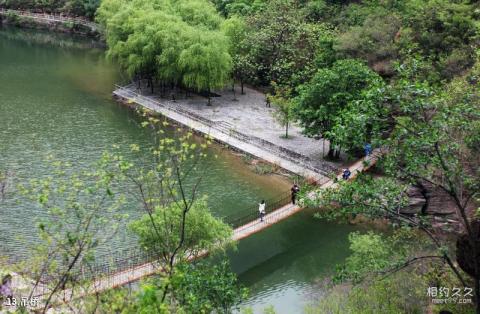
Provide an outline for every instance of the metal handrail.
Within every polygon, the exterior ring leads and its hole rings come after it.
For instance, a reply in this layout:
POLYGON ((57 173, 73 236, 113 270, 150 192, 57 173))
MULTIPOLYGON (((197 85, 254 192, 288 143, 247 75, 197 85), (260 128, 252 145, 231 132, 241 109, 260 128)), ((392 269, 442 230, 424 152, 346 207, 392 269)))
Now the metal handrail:
POLYGON ((284 158, 295 163, 300 163, 305 168, 328 177, 336 170, 333 166, 326 164, 322 166, 330 171, 311 165, 311 160, 309 157, 286 149, 285 148, 271 142, 255 136, 245 134, 233 129, 228 132, 223 128, 220 127, 214 122, 196 114, 190 111, 174 105, 169 101, 161 102, 133 91, 125 87, 119 85, 115 85, 117 94, 119 89, 128 97, 141 99, 144 101, 141 105, 151 110, 156 111, 155 105, 181 114, 217 130, 227 135, 247 142, 260 148, 265 149, 276 154, 280 154, 284 158))
POLYGON ((0 8, 0 14, 7 14, 11 13, 20 16, 22 16, 50 21, 59 22, 69 22, 82 25, 89 27, 93 29, 98 29, 99 25, 95 23, 79 17, 72 17, 64 16, 59 14, 45 13, 35 13, 26 11, 11 9, 0 8))
MULTIPOLYGON (((102 278, 107 278, 114 274, 129 270, 145 264, 152 263, 157 261, 161 258, 156 251, 136 250, 129 249, 104 256, 98 257, 102 262, 91 265, 87 268, 83 267, 74 271, 71 277, 85 281, 102 278)), ((260 218, 258 209, 258 205, 254 205, 239 211, 222 219, 227 224, 235 229, 252 222, 260 218)), ((290 203, 291 199, 291 192, 284 192, 273 198, 266 200, 265 217, 268 221, 268 214, 271 214, 290 203)), ((152 110, 156 110, 151 105, 156 105, 179 112, 179 110, 166 107, 159 102, 119 86, 117 87, 130 95, 144 99, 146 102, 145 106, 152 110)), ((314 182, 321 185, 331 180, 328 176, 314 182)), ((43 287, 44 290, 48 291, 48 287, 43 287)), ((183 115, 185 111, 180 111, 183 115)))

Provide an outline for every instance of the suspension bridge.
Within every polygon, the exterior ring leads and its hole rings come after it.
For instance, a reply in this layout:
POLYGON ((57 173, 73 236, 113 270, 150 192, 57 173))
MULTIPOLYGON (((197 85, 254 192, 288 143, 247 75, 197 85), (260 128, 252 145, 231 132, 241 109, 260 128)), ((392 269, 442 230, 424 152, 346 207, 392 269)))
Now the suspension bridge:
MULTIPOLYGON (((82 282, 90 282, 87 286, 83 286, 79 292, 71 289, 66 289, 57 293, 53 303, 57 305, 68 303, 73 299, 88 295, 96 294, 131 283, 152 275, 158 274, 161 267, 159 256, 145 251, 130 250, 123 252, 119 252, 114 256, 110 256, 110 261, 95 265, 87 270, 83 268, 73 276, 82 282)), ((238 241, 268 228, 305 209, 302 205, 295 205, 291 203, 291 193, 285 193, 272 200, 267 200, 266 213, 262 222, 259 217, 258 205, 240 213, 242 215, 223 218, 233 229, 232 241, 238 241)), ((381 154, 379 150, 375 150, 371 155, 357 161, 349 167, 351 174, 349 180, 353 180, 358 174, 367 170, 376 163, 381 154)), ((317 189, 333 188, 338 185, 338 181, 343 180, 341 173, 332 178, 325 177, 316 183, 317 187, 314 191, 307 194, 306 198, 314 199, 317 189)), ((33 294, 40 301, 51 293, 51 287, 44 284, 36 287, 33 294)), ((207 255, 209 252, 202 252, 196 258, 207 255)))

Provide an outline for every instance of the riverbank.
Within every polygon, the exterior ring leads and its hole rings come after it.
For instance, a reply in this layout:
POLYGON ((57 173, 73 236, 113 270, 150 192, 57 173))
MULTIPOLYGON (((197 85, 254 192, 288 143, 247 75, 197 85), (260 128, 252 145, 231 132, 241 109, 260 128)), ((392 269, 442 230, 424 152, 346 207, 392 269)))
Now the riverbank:
POLYGON ((97 39, 101 39, 101 35, 102 33, 99 25, 93 22, 84 19, 60 15, 46 14, 0 8, 0 25, 8 25, 25 28, 45 30, 63 33, 76 34, 97 39))
POLYGON ((328 149, 328 143, 322 142, 302 136, 298 128, 291 129, 292 138, 286 139, 281 137, 283 129, 274 120, 271 114, 272 109, 264 106, 264 95, 248 88, 246 95, 237 95, 236 101, 224 91, 213 101, 211 106, 207 106, 204 98, 199 96, 191 96, 180 99, 178 95, 175 101, 163 99, 158 95, 139 90, 134 84, 123 87, 119 86, 113 93, 115 99, 130 106, 141 107, 160 114, 171 120, 197 132, 210 136, 215 140, 233 148, 266 161, 276 166, 307 179, 312 182, 322 180, 336 173, 344 165, 326 161, 321 158, 324 149, 328 149))

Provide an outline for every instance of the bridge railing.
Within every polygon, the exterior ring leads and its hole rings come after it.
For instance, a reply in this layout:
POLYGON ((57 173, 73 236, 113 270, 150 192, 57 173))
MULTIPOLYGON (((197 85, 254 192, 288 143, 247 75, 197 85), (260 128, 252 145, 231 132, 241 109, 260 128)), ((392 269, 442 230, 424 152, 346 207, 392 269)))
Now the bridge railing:
POLYGON ((41 19, 55 22, 72 23, 86 26, 92 29, 98 29, 99 25, 85 18, 65 16, 60 14, 48 13, 36 13, 28 11, 0 8, 0 14, 14 14, 20 16, 32 18, 37 19, 41 19))
POLYGON ((150 110, 155 111, 159 108, 164 108, 176 112, 232 137, 251 144, 262 149, 264 149, 282 157, 287 160, 296 164, 300 164, 301 166, 314 172, 327 176, 331 175, 332 172, 336 171, 335 167, 325 162, 321 162, 321 167, 313 165, 313 161, 307 156, 292 151, 261 138, 255 136, 242 133, 234 129, 227 129, 217 122, 205 118, 170 101, 161 101, 156 100, 151 97, 145 96, 126 87, 115 85, 116 89, 116 94, 121 97, 128 99, 141 101, 141 105, 150 110))
MULTIPOLYGON (((95 260, 100 260, 101 262, 90 264, 74 271, 71 277, 77 280, 94 280, 100 278, 107 278, 114 274, 132 269, 138 266, 159 261, 161 257, 160 254, 161 250, 159 250, 125 249, 126 250, 117 251, 101 256, 97 256, 95 260)), ((234 229, 254 221, 260 218, 257 204, 238 211, 234 214, 223 218, 222 220, 234 229)), ((291 202, 291 193, 282 193, 277 197, 266 200, 266 214, 269 214, 291 202)), ((266 221, 269 218, 265 217, 266 221)))
MULTIPOLYGON (((128 270, 147 263, 151 263, 159 260, 161 256, 159 254, 160 250, 153 250, 147 251, 139 249, 132 250, 126 249, 102 256, 97 256, 97 260, 102 260, 102 262, 83 268, 76 272, 78 277, 84 280, 90 280, 102 277, 106 277, 112 274, 128 270)), ((236 229, 242 226, 260 219, 259 203, 240 210, 233 214, 222 218, 223 221, 234 229, 236 229)), ((265 214, 264 221, 268 222, 269 216, 267 216, 291 202, 291 192, 284 192, 272 198, 266 199, 265 214)), ((316 182, 319 186, 331 180, 330 178, 324 178, 316 182)))
MULTIPOLYGON (((224 218, 223 221, 235 229, 254 221, 260 218, 259 208, 259 204, 250 207, 245 210, 240 211, 238 215, 237 213, 231 215, 224 218)), ((283 193, 279 198, 273 199, 269 199, 265 200, 265 214, 268 214, 286 205, 291 202, 291 193, 283 193)))
MULTIPOLYGON (((138 267, 142 265, 159 261, 161 257, 158 250, 149 250, 149 251, 138 249, 133 250, 129 249, 127 250, 117 251, 104 256, 97 256, 96 260, 101 260, 101 262, 94 263, 75 270, 72 274, 72 278, 77 280, 92 281, 100 278, 109 280, 112 275, 138 267)), ((223 217, 223 221, 235 229, 254 221, 260 220, 259 208, 259 204, 255 204, 226 217, 223 217)), ((284 192, 273 198, 266 199, 266 216, 264 219, 268 222, 268 215, 283 207, 291 202, 291 192, 284 192)), ((166 106, 150 98, 143 96, 121 87, 117 86, 124 94, 124 96, 141 98, 143 100, 142 105, 154 111, 157 106, 165 107, 166 106)), ((169 105, 168 109, 177 111, 183 114, 192 114, 188 111, 184 111, 176 105, 173 110, 169 105)), ((322 178, 314 183, 321 185, 331 180, 328 176, 322 178)), ((213 126, 210 120, 205 119, 204 123, 208 123, 213 126)), ((48 291, 46 284, 42 289, 48 291)), ((205 118, 197 116, 196 120, 205 118)), ((241 133, 237 133, 241 136, 247 136, 241 133)))

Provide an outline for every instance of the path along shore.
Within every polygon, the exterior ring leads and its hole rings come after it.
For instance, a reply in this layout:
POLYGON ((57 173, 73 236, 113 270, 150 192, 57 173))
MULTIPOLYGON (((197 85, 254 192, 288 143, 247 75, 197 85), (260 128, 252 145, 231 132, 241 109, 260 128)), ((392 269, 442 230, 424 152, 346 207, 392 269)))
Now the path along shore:
POLYGON ((131 106, 139 106, 160 114, 173 121, 202 134, 208 135, 217 141, 278 166, 290 172, 313 181, 320 181, 337 172, 341 165, 325 161, 322 157, 328 146, 328 141, 317 140, 303 136, 300 129, 293 125, 290 130, 291 137, 287 139, 283 138, 284 130, 272 117, 272 108, 266 107, 264 103, 265 96, 261 93, 248 88, 246 95, 237 95, 237 101, 226 91, 221 91, 221 97, 216 97, 212 101, 212 106, 207 106, 205 98, 194 95, 184 99, 168 100, 142 90, 141 91, 133 84, 125 86, 117 86, 113 93, 116 99, 131 106))

